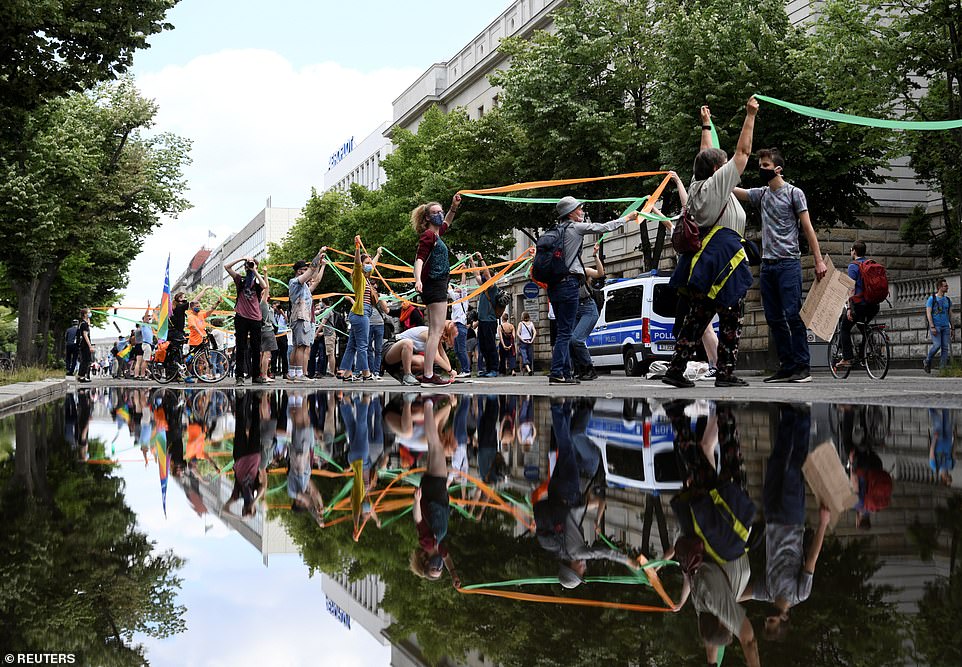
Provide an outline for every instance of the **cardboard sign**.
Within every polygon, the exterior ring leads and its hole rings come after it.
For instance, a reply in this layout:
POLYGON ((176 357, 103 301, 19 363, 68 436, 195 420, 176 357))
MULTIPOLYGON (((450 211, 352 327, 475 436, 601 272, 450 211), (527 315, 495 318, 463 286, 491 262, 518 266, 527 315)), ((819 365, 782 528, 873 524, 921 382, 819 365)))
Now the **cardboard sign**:
POLYGON ((826 276, 812 285, 800 313, 801 318, 807 327, 819 338, 828 342, 833 334, 843 307, 855 285, 855 281, 849 278, 847 274, 835 269, 830 257, 823 256, 828 269, 826 276))
POLYGON ((831 512, 830 528, 834 528, 842 514, 855 506, 859 498, 854 491, 840 459, 835 446, 830 440, 817 447, 809 453, 802 468, 803 473, 808 484, 819 503, 825 505, 831 512))

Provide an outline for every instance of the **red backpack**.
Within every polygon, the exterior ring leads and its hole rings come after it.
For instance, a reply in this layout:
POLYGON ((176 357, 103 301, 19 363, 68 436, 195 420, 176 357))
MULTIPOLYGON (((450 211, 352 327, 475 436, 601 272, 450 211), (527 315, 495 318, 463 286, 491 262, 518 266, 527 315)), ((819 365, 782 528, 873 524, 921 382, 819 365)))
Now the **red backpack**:
POLYGON ((876 261, 870 259, 866 259, 858 264, 863 285, 863 289, 860 302, 873 305, 879 304, 885 300, 889 295, 889 288, 887 276, 885 268, 876 261))

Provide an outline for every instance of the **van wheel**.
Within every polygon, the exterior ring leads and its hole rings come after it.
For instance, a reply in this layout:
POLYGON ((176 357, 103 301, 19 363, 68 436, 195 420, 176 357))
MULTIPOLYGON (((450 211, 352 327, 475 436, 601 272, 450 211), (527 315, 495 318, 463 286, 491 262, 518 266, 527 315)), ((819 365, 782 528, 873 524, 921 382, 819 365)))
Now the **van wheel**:
POLYGON ((625 349, 623 356, 625 372, 627 376, 639 376, 642 372, 641 365, 631 347, 625 349))

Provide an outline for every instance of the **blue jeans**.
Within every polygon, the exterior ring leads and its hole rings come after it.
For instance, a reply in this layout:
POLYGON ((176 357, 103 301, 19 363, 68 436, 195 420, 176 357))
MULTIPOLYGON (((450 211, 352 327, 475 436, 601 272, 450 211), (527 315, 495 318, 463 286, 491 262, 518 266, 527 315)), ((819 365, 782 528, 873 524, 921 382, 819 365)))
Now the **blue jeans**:
POLYGON ((599 317, 597 306, 593 299, 589 298, 581 301, 577 309, 576 322, 572 335, 570 346, 572 359, 576 365, 586 369, 593 367, 591 356, 586 344, 587 339, 596 324, 599 317))
POLYGON ((456 323, 457 333, 455 340, 455 350, 458 361, 460 372, 471 372, 471 366, 467 352, 467 332, 468 328, 466 324, 456 323))
POLYGON ((805 496, 806 486, 802 472, 802 467, 809 451, 810 426, 811 418, 809 409, 803 406, 795 407, 782 404, 779 408, 779 418, 776 438, 768 462, 764 481, 763 494, 765 520, 767 524, 792 525, 805 525, 805 496))
POLYGON ((533 371, 533 343, 527 343, 520 341, 518 345, 522 366, 526 366, 533 371))
POLYGON ((353 313, 349 315, 350 330, 347 344, 339 370, 344 371, 353 371, 357 373, 363 373, 369 370, 368 357, 369 335, 370 331, 369 316, 372 308, 368 305, 364 305, 364 314, 358 315, 353 313))
POLYGON ((368 365, 372 373, 376 375, 380 373, 382 348, 384 333, 384 325, 369 324, 369 331, 368 365))
POLYGON ((932 340, 932 345, 926 357, 926 363, 931 364, 936 351, 941 351, 940 368, 944 368, 947 364, 951 347, 950 336, 951 329, 948 327, 939 327, 934 334, 929 328, 929 333, 932 340))
POLYGON ((557 330, 557 334, 553 350, 550 373, 554 377, 568 377, 572 376, 571 367, 570 344, 576 321, 579 302, 579 283, 575 276, 570 276, 557 284, 548 288, 548 295, 554 311, 557 330))
POLYGON ((802 287, 802 277, 800 260, 795 259, 785 259, 772 262, 763 261, 760 273, 760 289, 765 317, 773 337, 782 372, 792 372, 809 368, 810 362, 806 328, 800 316, 802 287))

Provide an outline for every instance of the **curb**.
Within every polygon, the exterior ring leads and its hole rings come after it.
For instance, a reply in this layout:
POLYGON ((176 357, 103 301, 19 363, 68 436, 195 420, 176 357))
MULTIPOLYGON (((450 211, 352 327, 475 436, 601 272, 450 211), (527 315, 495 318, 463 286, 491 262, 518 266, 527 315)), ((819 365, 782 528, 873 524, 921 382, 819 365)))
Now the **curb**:
POLYGON ((39 381, 18 383, 4 386, 0 386, 0 417, 19 412, 34 407, 38 403, 62 396, 66 393, 69 383, 67 379, 50 379, 39 381))

